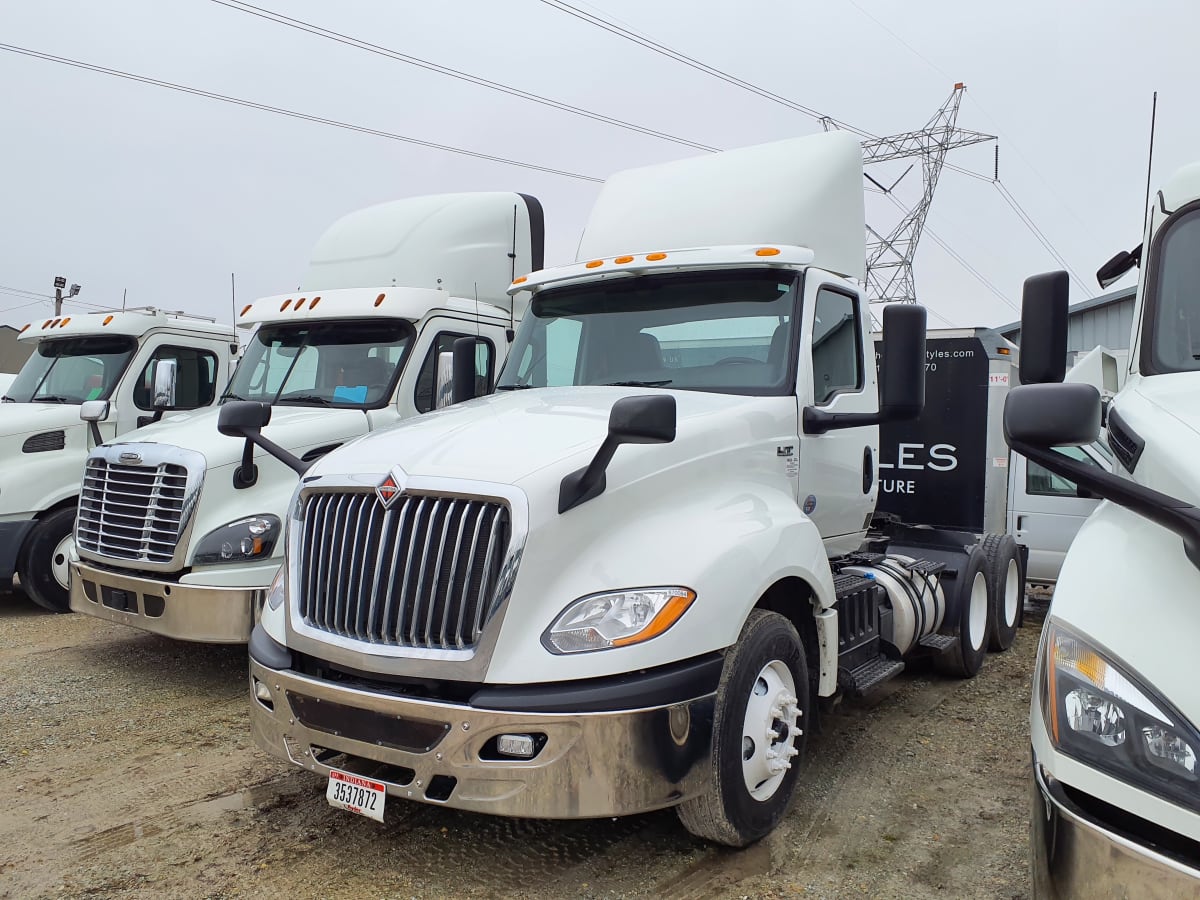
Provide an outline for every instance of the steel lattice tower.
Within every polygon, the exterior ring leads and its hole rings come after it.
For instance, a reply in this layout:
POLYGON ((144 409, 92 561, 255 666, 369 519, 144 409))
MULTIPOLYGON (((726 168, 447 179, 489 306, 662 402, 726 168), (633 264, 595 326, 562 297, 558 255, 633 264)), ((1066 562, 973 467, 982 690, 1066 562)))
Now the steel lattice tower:
MULTIPOLYGON (((958 82, 949 97, 921 130, 862 140, 865 165, 892 160, 917 157, 921 160, 923 188, 922 197, 886 236, 867 224, 866 292, 871 303, 916 302, 916 292, 912 265, 946 155, 950 150, 994 140, 995 136, 957 128, 956 122, 965 85, 958 82)), ((884 193, 890 195, 900 178, 888 188, 868 174, 866 178, 884 193)), ((827 117, 821 120, 826 131, 837 128, 837 123, 827 117)))

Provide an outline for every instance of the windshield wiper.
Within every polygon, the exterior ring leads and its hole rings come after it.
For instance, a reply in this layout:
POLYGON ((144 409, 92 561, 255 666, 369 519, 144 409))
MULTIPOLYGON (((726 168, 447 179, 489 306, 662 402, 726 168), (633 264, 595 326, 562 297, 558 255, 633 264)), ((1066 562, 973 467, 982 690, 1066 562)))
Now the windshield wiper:
POLYGON ((312 394, 296 394, 278 397, 277 401, 281 403, 291 402, 302 403, 310 403, 328 406, 330 402, 327 398, 312 394))
POLYGON ((17 402, 15 398, 7 395, 3 395, 0 399, 0 402, 13 402, 13 403, 17 402))
POLYGON ((647 381, 631 380, 611 382, 604 386, 652 387, 660 387, 672 383, 673 379, 664 379, 666 380, 647 381))
POLYGON ((514 384, 499 385, 495 386, 497 391, 504 391, 528 389, 532 389, 535 385, 524 383, 512 383, 514 384))
POLYGON ((241 401, 248 399, 237 394, 232 392, 227 392, 220 397, 221 400, 230 399, 241 401))
POLYGON ((74 399, 58 395, 44 395, 32 397, 31 402, 44 402, 64 404, 72 404, 80 402, 74 399))

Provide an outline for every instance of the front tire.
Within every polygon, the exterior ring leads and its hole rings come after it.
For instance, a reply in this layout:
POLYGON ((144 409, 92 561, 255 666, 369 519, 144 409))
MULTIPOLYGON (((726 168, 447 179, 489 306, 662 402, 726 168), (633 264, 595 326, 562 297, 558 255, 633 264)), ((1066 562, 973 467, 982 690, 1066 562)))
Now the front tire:
POLYGON ((681 804, 676 809, 683 826, 693 835, 724 845, 742 847, 767 835, 783 818, 792 797, 805 744, 811 701, 809 675, 803 646, 793 625, 783 615, 756 609, 749 616, 737 643, 727 652, 716 697, 713 732, 711 782, 704 793, 681 804))
POLYGON ((18 569, 22 590, 38 605, 54 613, 70 613, 68 582, 68 555, 76 512, 72 506, 48 514, 39 521, 28 538, 18 569))

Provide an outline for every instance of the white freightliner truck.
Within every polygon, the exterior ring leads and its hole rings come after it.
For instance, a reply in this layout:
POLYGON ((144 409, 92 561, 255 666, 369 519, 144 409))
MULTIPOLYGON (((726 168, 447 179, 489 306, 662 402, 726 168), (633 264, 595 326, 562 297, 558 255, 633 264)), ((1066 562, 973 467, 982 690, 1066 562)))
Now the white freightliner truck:
POLYGON ((0 475, 0 588, 11 588, 16 573, 23 591, 40 606, 56 612, 68 612, 68 557, 83 464, 90 449, 101 442, 159 419, 165 411, 199 409, 213 406, 230 373, 238 347, 233 329, 199 317, 147 308, 132 310, 57 316, 22 327, 18 340, 36 342, 35 350, 4 393, 0 409, 0 457, 6 461, 0 475), (88 425, 80 420, 84 411, 93 418, 88 425))
POLYGON ((282 559, 282 519, 295 485, 296 471, 340 444, 434 408, 438 354, 468 337, 480 381, 490 383, 511 339, 515 308, 506 293, 516 266, 541 265, 543 216, 536 198, 509 192, 419 196, 361 210, 337 220, 317 242, 301 291, 258 300, 239 311, 238 326, 256 328, 221 402, 255 400, 270 404, 275 414, 264 436, 286 450, 286 463, 216 430, 217 412, 173 416, 122 441, 99 446, 88 458, 79 504, 70 603, 74 610, 174 638, 207 642, 246 643, 256 610, 282 559))
POLYGON ((1106 500, 1086 522, 1067 553, 1045 624, 1034 676, 1031 710, 1033 883, 1036 896, 1173 898, 1200 896, 1200 686, 1194 666, 1200 623, 1200 288, 1200 162, 1178 171, 1152 199, 1142 246, 1114 257, 1097 273, 1103 286, 1140 263, 1129 367, 1124 385, 1105 407, 1095 385, 1061 384, 1066 348, 1067 273, 1033 277, 1026 283, 1022 335, 1022 386, 1010 394, 1005 412, 1006 433, 1013 450, 1106 500), (1094 439, 1103 421, 1117 465, 1110 474, 1081 464, 1064 452, 1094 439))
MULTIPOLYGON (((249 644, 253 733, 260 747, 326 777, 329 802, 381 820, 387 796, 517 817, 608 817, 675 805, 686 828, 713 841, 739 846, 770 832, 788 807, 819 698, 868 690, 923 653, 957 676, 973 676, 984 659, 994 612, 984 551, 974 535, 928 528, 868 533, 878 491, 879 421, 916 415, 922 404, 925 310, 896 306, 885 311, 881 402, 862 291, 864 242, 861 150, 849 135, 827 134, 621 173, 605 183, 572 265, 522 275, 510 290, 533 294, 494 394, 469 400, 333 451, 305 471, 289 510, 286 564, 273 584, 249 644)), ((264 416, 256 404, 227 404, 221 427, 254 438, 264 416)))

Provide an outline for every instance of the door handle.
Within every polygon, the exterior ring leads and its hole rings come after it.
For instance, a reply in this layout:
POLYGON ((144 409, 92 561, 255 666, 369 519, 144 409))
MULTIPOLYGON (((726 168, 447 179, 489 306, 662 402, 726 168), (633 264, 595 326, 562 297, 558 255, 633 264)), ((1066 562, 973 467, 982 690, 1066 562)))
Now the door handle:
POLYGON ((1016 519, 1016 531, 1020 532, 1024 530, 1025 515, 1018 515, 1016 519))

